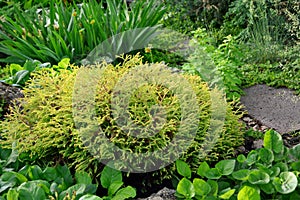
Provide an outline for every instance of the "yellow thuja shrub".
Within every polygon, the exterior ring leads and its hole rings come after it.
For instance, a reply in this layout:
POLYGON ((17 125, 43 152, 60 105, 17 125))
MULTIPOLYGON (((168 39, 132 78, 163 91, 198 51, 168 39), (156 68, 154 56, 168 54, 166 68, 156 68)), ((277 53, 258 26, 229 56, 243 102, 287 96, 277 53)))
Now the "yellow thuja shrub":
MULTIPOLYGON (((10 148, 12 142, 17 141, 17 147, 20 153, 25 152, 42 160, 56 162, 61 159, 70 166, 80 169, 87 170, 97 176, 99 171, 103 166, 90 152, 91 146, 97 148, 97 142, 101 141, 97 132, 87 141, 81 137, 75 125, 72 103, 77 106, 72 98, 74 94, 74 87, 81 79, 77 76, 81 69, 75 66, 70 66, 71 69, 62 69, 58 72, 51 69, 37 71, 24 89, 24 97, 21 105, 12 107, 11 112, 1 124, 3 140, 1 142, 2 147, 10 148)), ((124 62, 116 66, 104 63, 98 66, 88 67, 84 70, 93 70, 94 68, 105 69, 97 81, 94 107, 98 124, 102 129, 106 137, 117 146, 127 151, 137 153, 157 150, 169 144, 179 128, 182 112, 178 98, 171 90, 162 84, 146 84, 134 90, 130 98, 127 113, 130 118, 136 125, 145 126, 151 125, 152 117, 151 112, 156 112, 150 108, 158 104, 165 107, 165 120, 158 133, 150 138, 137 138, 129 136, 128 132, 136 131, 129 127, 124 131, 117 122, 117 116, 112 115, 112 94, 115 90, 119 80, 132 69, 137 66, 148 66, 148 64, 143 65, 140 55, 125 57, 124 62)), ((210 110, 211 102, 209 88, 199 77, 185 74, 184 77, 191 86, 196 96, 199 108, 199 122, 196 136, 190 147, 181 157, 195 169, 203 160, 198 157, 206 133, 210 125, 210 110)), ((243 143, 242 126, 238 121, 240 116, 233 110, 231 105, 227 105, 227 112, 225 124, 214 149, 205 159, 209 161, 213 161, 232 156, 235 148, 243 143)), ((160 180, 170 176, 174 171, 174 164, 156 173, 160 175, 160 180)), ((109 149, 94 150, 101 156, 109 154, 109 149)), ((151 64, 152 67, 163 66, 163 64, 151 64)), ((86 88, 87 94, 91 88, 86 88)), ((111 156, 107 160, 115 158, 111 156)), ((145 161, 145 165, 150 164, 145 161)), ((77 120, 81 121, 80 116, 77 120)), ((164 77, 171 79, 173 77, 164 77)), ((120 155, 121 160, 123 155, 120 155)))

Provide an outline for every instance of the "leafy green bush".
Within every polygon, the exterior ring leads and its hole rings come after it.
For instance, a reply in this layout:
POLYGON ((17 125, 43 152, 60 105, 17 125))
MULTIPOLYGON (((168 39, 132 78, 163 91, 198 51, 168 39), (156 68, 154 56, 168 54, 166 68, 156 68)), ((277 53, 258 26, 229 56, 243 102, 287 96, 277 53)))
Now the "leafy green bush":
POLYGON ((240 51, 240 47, 237 42, 235 37, 228 35, 223 41, 220 45, 216 46, 216 42, 214 38, 210 37, 205 29, 198 29, 192 33, 194 33, 194 37, 198 42, 194 44, 196 49, 195 53, 191 57, 191 59, 195 59, 199 65, 194 66, 189 63, 183 65, 182 69, 191 73, 201 76, 204 74, 213 74, 209 71, 216 70, 219 76, 210 78, 217 82, 220 76, 222 79, 222 85, 224 86, 227 97, 230 101, 231 100, 241 97, 239 96, 244 93, 241 88, 242 81, 241 80, 241 73, 240 69, 239 69, 243 62, 244 56, 240 51))
POLYGON ((223 17, 227 11, 231 0, 217 1, 219 0, 210 0, 206 1, 200 0, 165 0, 166 4, 169 6, 169 10, 166 16, 165 15, 164 23, 171 28, 175 28, 175 30, 182 30, 185 32, 189 32, 196 29, 200 27, 207 27, 205 28, 214 27, 220 27, 223 21, 223 17))
POLYGON ((99 44, 110 37, 120 32, 136 28, 149 27, 155 27, 165 12, 163 5, 158 3, 154 0, 146 1, 136 1, 128 7, 125 1, 121 1, 117 0, 107 1, 107 7, 105 10, 102 0, 99 4, 95 0, 91 0, 79 6, 75 4, 65 6, 62 2, 55 4, 52 2, 49 9, 43 9, 38 12, 37 8, 30 9, 26 12, 18 7, 14 7, 14 17, 5 16, 0 22, 1 29, 0 34, 0 51, 8 56, 6 59, 0 59, 0 61, 11 63, 24 64, 26 60, 38 60, 43 63, 49 62, 53 64, 57 64, 62 59, 66 57, 70 58, 72 63, 77 63, 83 59, 99 44))
MULTIPOLYGON (((87 170, 97 178, 103 166, 96 158, 92 156, 82 141, 78 131, 75 126, 72 114, 72 98, 75 79, 79 69, 71 66, 72 70, 61 69, 59 73, 52 69, 37 70, 23 91, 25 96, 23 100, 22 108, 15 106, 11 109, 11 114, 6 117, 6 121, 1 122, 3 140, 0 142, 9 149, 11 143, 17 140, 17 147, 20 152, 27 152, 39 159, 46 161, 64 160, 69 166, 73 166, 80 170, 87 170)), ((130 100, 129 106, 130 114, 135 122, 140 125, 147 125, 151 120, 148 113, 153 105, 161 103, 166 106, 167 120, 159 133, 149 139, 130 137, 119 127, 115 119, 111 117, 111 94, 119 79, 132 68, 142 64, 142 58, 138 56, 130 57, 124 58, 123 65, 114 66, 103 64, 106 69, 104 75, 98 81, 97 95, 95 96, 97 121, 107 137, 115 144, 129 151, 144 152, 150 149, 154 151, 168 144, 178 129, 181 110, 177 97, 173 95, 169 89, 158 85, 144 85, 135 92, 130 100)), ((184 75, 196 92, 200 111, 199 115, 200 121, 197 130, 197 134, 192 145, 181 159, 188 161, 193 168, 198 166, 201 161, 199 157, 199 152, 210 123, 210 93, 207 85, 198 76, 184 75)), ((222 130, 215 146, 212 151, 205 159, 209 161, 215 161, 233 156, 235 147, 242 145, 243 139, 242 124, 238 121, 240 117, 228 104, 225 125, 222 130)), ((168 174, 172 174, 174 168, 161 169, 163 175, 156 180, 162 180, 168 174)), ((110 149, 102 148, 97 157, 111 155, 110 149)), ((100 132, 93 142, 101 140, 100 132)), ((144 165, 150 165, 153 163, 142 160, 144 165)), ((161 64, 154 64, 151 66, 165 66, 161 64)), ((108 161, 114 158, 109 156, 108 161)))
POLYGON ((284 146, 281 135, 273 130, 270 130, 265 133, 264 140, 264 148, 253 150, 246 157, 240 154, 236 159, 224 160, 218 162, 214 167, 210 167, 205 161, 198 167, 197 174, 202 178, 194 178, 192 183, 190 180, 192 176, 191 170, 187 164, 179 159, 176 163, 177 170, 180 175, 184 177, 178 182, 176 195, 181 199, 236 199, 240 200, 249 199, 253 200, 268 199, 298 199, 300 196, 299 189, 300 159, 300 146, 299 144, 290 149, 284 146))

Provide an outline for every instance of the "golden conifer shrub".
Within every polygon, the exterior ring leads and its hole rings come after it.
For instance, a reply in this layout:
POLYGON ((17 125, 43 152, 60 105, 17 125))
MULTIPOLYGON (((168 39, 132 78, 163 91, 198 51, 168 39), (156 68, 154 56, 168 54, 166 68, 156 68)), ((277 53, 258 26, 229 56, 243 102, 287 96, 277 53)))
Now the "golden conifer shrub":
MULTIPOLYGON (((112 113, 112 94, 115 90, 119 80, 137 66, 153 67, 164 66, 160 63, 152 64, 143 64, 140 55, 125 57, 122 63, 116 66, 104 63, 93 68, 105 69, 96 84, 95 105, 96 121, 103 132, 94 134, 90 141, 86 141, 81 137, 80 132, 75 123, 73 109, 74 99, 72 99, 77 76, 81 68, 71 66, 67 69, 62 69, 58 72, 52 69, 38 70, 23 90, 25 96, 22 100, 21 106, 16 105, 11 108, 11 112, 1 124, 2 147, 10 148, 12 143, 16 141, 19 152, 26 152, 33 156, 45 161, 57 162, 62 160, 70 166, 95 173, 104 166, 96 159, 108 155, 107 159, 115 159, 114 155, 110 155, 109 149, 97 149, 97 142, 101 141, 102 134, 118 147, 130 152, 140 153, 149 151, 154 152, 171 143, 173 138, 179 129, 182 112, 180 102, 174 92, 162 84, 145 84, 133 91, 128 104, 128 115, 137 126, 146 126, 151 124, 152 118, 153 106, 158 104, 165 107, 165 120, 159 131, 150 138, 137 138, 131 136, 127 133, 134 130, 129 128, 125 129, 120 127, 112 113), (94 156, 89 150, 92 145, 98 154, 94 156)), ((205 139, 205 134, 209 128, 211 119, 210 114, 211 101, 209 88, 206 83, 197 76, 182 74, 183 79, 187 80, 196 95, 199 109, 199 122, 194 140, 186 152, 180 156, 195 169, 203 160, 198 156, 205 139)), ((242 124, 237 120, 241 117, 228 103, 226 110, 227 114, 224 126, 212 151, 205 159, 211 161, 231 157, 234 153, 235 148, 243 144, 243 137, 242 124)), ((171 167, 160 170, 167 175, 160 178, 170 177, 171 172, 165 169, 175 170, 171 167)), ((145 161, 144 166, 152 163, 145 161)), ((92 70, 92 67, 86 67, 86 70, 92 70)), ((164 77, 170 79, 173 77, 164 77)), ((90 87, 85 89, 89 91, 90 87)), ((118 156, 122 159, 122 155, 118 156)))

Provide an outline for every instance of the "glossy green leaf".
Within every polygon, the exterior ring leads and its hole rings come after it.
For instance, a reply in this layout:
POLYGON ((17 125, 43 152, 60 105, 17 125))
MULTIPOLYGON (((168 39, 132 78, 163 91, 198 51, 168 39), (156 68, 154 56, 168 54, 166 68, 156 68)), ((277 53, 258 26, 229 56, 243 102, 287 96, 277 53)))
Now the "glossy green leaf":
POLYGON ((43 171, 42 173, 42 177, 46 180, 48 181, 52 181, 56 179, 58 176, 55 168, 53 167, 46 167, 43 171))
POLYGON ((199 196, 207 196, 211 191, 211 187, 208 183, 201 179, 197 178, 196 177, 193 181, 193 185, 195 190, 195 194, 199 196))
POLYGON ((296 175, 292 172, 283 172, 278 176, 280 177, 275 177, 274 181, 273 179, 273 184, 275 187, 276 191, 277 191, 282 194, 287 194, 292 192, 296 189, 298 182, 296 175))
POLYGON ((216 164, 215 168, 219 170, 222 175, 229 175, 233 172, 235 167, 235 163, 236 161, 232 159, 230 160, 224 160, 220 161, 216 164))
POLYGON ((195 189, 192 182, 189 180, 185 178, 184 178, 180 180, 177 186, 176 192, 182 195, 186 198, 193 198, 195 195, 195 189))
POLYGON ((270 182, 267 184, 263 184, 259 186, 261 190, 267 194, 274 194, 276 192, 275 189, 274 185, 270 182))
POLYGON ((113 198, 110 200, 122 200, 130 198, 134 198, 136 195, 136 191, 133 187, 129 186, 126 187, 121 189, 117 191, 117 192, 113 198))
POLYGON ((296 144, 298 145, 294 146, 290 149, 290 153, 295 159, 300 160, 300 144, 296 144))
POLYGON ((210 193, 208 194, 211 196, 217 197, 218 191, 219 186, 218 185, 217 181, 212 180, 208 179, 210 180, 207 180, 207 183, 210 185, 211 189, 210 193))
POLYGON ((74 173, 76 174, 75 175, 76 183, 88 184, 86 185, 91 184, 92 184, 92 180, 88 173, 83 171, 78 171, 74 173))
POLYGON ((221 199, 230 199, 235 192, 235 189, 232 189, 228 188, 228 189, 221 191, 219 196, 217 196, 221 199))
POLYGON ((16 189, 12 189, 11 187, 7 193, 7 198, 6 196, 7 200, 19 200, 19 194, 16 189))
POLYGON ((266 184, 270 182, 270 176, 266 173, 259 170, 251 170, 250 174, 249 175, 248 180, 250 183, 255 185, 256 184, 266 184))
POLYGON ((191 178, 191 170, 188 164, 181 160, 176 160, 176 168, 179 174, 185 177, 190 178, 191 178))
POLYGON ((122 181, 122 175, 121 171, 119 171, 115 169, 111 168, 107 166, 106 165, 101 173, 101 177, 100 178, 102 187, 106 188, 110 188, 108 187, 114 182, 118 181, 122 181))
POLYGON ((112 183, 111 184, 108 189, 108 194, 109 196, 113 196, 122 186, 124 183, 121 181, 116 181, 112 183))
POLYGON ((269 130, 265 133, 264 140, 264 146, 265 148, 275 152, 276 153, 281 153, 283 150, 283 142, 282 138, 280 134, 273 130, 269 130))
POLYGON ((243 181, 248 179, 248 177, 251 171, 248 169, 242 169, 237 171, 236 171, 232 173, 232 177, 237 180, 243 180, 243 181))
POLYGON ((239 200, 261 200, 260 195, 257 189, 253 187, 246 185, 247 186, 243 186, 242 188, 239 192, 237 198, 239 200))
POLYGON ((246 159, 245 155, 241 154, 237 156, 237 161, 240 163, 244 163, 245 162, 247 158, 246 159))
POLYGON ((258 160, 258 152, 255 150, 254 150, 250 151, 250 152, 247 156, 247 157, 246 161, 249 166, 250 166, 257 162, 258 160))
POLYGON ((209 164, 208 166, 207 161, 206 163, 205 161, 201 163, 197 171, 197 174, 201 176, 201 177, 205 177, 206 172, 210 169, 209 164))
POLYGON ((268 164, 273 162, 274 160, 274 156, 273 152, 269 149, 265 148, 261 148, 259 151, 259 156, 261 161, 263 161, 263 162, 268 164))
POLYGON ((33 181, 29 181, 29 182, 22 183, 18 188, 19 195, 19 199, 26 200, 47 199, 46 198, 46 194, 44 190, 37 184, 33 181))
POLYGON ((87 194, 79 198, 79 200, 101 200, 103 199, 95 195, 89 194, 87 194))
POLYGON ((209 179, 217 179, 221 178, 222 174, 220 172, 217 168, 213 168, 209 169, 205 174, 205 177, 209 179))

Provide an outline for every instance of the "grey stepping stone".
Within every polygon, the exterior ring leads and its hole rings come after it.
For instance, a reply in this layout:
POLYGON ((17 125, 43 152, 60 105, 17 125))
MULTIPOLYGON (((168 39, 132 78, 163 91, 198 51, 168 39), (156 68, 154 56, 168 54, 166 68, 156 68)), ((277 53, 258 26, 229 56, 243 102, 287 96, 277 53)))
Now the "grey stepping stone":
POLYGON ((263 84, 261 85, 257 85, 244 89, 245 95, 241 97, 241 103, 244 104, 249 115, 259 121, 264 125, 272 128, 282 134, 287 133, 298 130, 300 130, 300 96, 295 95, 293 91, 286 88, 273 88, 263 84))

